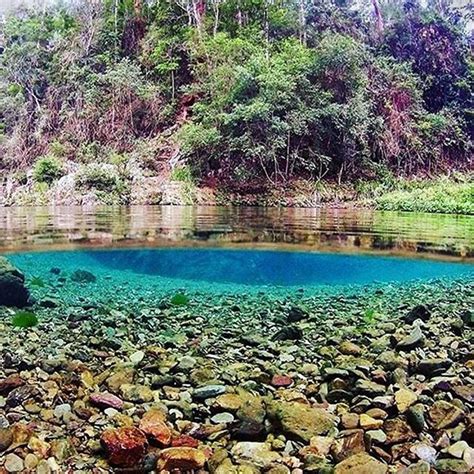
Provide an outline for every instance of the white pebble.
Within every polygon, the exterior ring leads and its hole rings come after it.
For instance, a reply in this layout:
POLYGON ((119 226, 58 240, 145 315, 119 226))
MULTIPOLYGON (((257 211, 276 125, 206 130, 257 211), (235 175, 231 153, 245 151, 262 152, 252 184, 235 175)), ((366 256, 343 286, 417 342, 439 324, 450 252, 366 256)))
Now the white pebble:
POLYGON ((16 472, 20 472, 24 470, 24 465, 23 461, 20 457, 15 454, 11 453, 6 456, 4 466, 7 472, 13 473, 16 472))
POLYGON ((142 351, 137 351, 132 354, 131 354, 129 358, 132 363, 137 364, 141 362, 144 358, 145 357, 145 353, 142 351))

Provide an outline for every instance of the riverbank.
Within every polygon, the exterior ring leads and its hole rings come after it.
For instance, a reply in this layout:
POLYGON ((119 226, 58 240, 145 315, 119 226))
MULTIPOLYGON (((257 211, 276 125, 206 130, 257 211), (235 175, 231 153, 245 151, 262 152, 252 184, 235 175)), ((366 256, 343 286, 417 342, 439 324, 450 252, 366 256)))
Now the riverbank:
POLYGON ((31 258, 27 279, 36 302, 32 308, 40 324, 27 330, 11 327, 12 309, 0 309, 0 344, 2 348, 0 376, 0 464, 9 472, 97 472, 145 472, 177 469, 220 474, 235 473, 352 473, 363 467, 373 473, 470 472, 474 466, 473 435, 473 321, 474 287, 471 281, 442 280, 341 288, 323 288, 316 292, 263 290, 247 291, 185 289, 186 299, 180 298, 156 276, 122 274, 118 272, 71 273, 69 269, 37 267, 31 258))
POLYGON ((444 176, 433 179, 392 179, 386 182, 375 181, 363 181, 339 184, 325 181, 296 180, 280 185, 262 183, 258 186, 246 187, 213 186, 198 184, 187 174, 178 173, 156 176, 147 176, 137 169, 126 173, 111 164, 91 171, 91 175, 85 182, 80 171, 76 170, 49 184, 36 182, 31 173, 15 173, 8 175, 0 185, 0 206, 36 206, 40 205, 69 206, 81 205, 86 206, 129 204, 134 205, 183 205, 293 207, 309 208, 322 206, 345 207, 360 207, 383 210, 474 215, 474 177, 468 173, 458 173, 448 177, 444 176))

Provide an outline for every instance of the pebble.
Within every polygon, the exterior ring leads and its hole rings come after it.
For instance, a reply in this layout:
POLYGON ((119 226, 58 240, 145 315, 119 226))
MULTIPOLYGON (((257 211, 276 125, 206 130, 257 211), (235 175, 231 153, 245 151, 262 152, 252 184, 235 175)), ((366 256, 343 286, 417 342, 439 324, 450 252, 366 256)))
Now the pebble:
POLYGON ((423 345, 424 340, 424 336, 422 331, 420 327, 416 326, 409 335, 400 341, 397 345, 398 349, 406 351, 410 351, 414 349, 423 345))
POLYGON ((417 394, 410 390, 403 388, 395 392, 395 402, 399 412, 404 414, 408 409, 408 408, 416 402, 418 398, 417 394))
POLYGON ((216 424, 228 424, 233 422, 235 418, 234 417, 231 413, 223 412, 224 413, 219 413, 215 415, 211 418, 211 421, 216 424))
POLYGON ((361 427, 365 430, 375 430, 379 428, 384 424, 383 420, 378 420, 371 417, 366 414, 361 414, 360 417, 359 422, 361 427))
POLYGON ((451 445, 446 451, 454 457, 462 459, 465 451, 470 447, 466 441, 459 441, 451 445))
POLYGON ((132 354, 131 354, 129 358, 132 363, 134 364, 138 364, 144 360, 145 354, 143 351, 137 351, 132 354))
POLYGON ((11 428, 6 427, 4 428, 0 428, 0 452, 2 452, 8 449, 13 442, 13 432, 11 428))
POLYGON ((223 385, 207 385, 209 386, 200 387, 194 390, 193 394, 193 398, 200 400, 216 397, 226 392, 226 387, 223 385))
POLYGON ((39 463, 39 459, 38 458, 35 454, 29 453, 25 456, 24 462, 25 466, 25 468, 30 470, 35 468, 37 467, 39 463))
POLYGON ((370 437, 372 440, 382 444, 387 440, 387 436, 383 430, 370 430, 366 432, 366 435, 370 437))
POLYGON ((58 419, 64 419, 70 415, 71 411, 71 405, 69 404, 60 404, 62 405, 57 405, 54 409, 54 416, 58 419))
POLYGON ((14 473, 18 472, 22 472, 24 469, 24 463, 22 459, 17 455, 13 453, 12 453, 5 455, 5 459, 4 466, 7 472, 14 473))

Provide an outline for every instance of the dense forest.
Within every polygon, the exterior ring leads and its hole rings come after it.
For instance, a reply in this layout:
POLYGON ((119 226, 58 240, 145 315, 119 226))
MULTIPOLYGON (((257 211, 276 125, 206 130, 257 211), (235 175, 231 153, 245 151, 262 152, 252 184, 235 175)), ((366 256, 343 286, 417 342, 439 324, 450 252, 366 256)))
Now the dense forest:
POLYGON ((76 185, 108 194, 115 189, 122 199, 135 176, 154 176, 216 188, 242 190, 284 186, 297 179, 336 184, 390 180, 415 176, 430 177, 472 169, 474 63, 472 57, 472 35, 466 25, 473 13, 440 0, 421 4, 414 0, 376 0, 360 2, 337 0, 110 0, 99 2, 85 0, 60 6, 20 11, 6 19, 0 29, 0 167, 13 174, 20 184, 30 182, 43 191, 73 172, 76 185))

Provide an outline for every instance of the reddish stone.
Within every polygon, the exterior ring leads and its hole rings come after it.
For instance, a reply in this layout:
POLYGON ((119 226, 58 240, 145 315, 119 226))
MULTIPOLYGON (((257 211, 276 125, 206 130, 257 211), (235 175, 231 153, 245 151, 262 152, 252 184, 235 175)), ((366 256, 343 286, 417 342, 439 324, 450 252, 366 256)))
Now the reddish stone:
POLYGON ((158 410, 151 410, 146 412, 140 422, 139 427, 141 431, 142 431, 154 441, 163 446, 169 446, 171 441, 171 432, 166 423, 164 414, 158 410))
POLYGON ((123 409, 124 402, 118 397, 112 394, 108 393, 95 393, 90 396, 91 403, 101 408, 113 408, 119 410, 123 409))
POLYGON ((25 382, 20 376, 16 375, 12 375, 0 380, 0 394, 5 395, 16 388, 17 388, 25 384, 25 382))
POLYGON ((165 449, 160 452, 158 463, 157 465, 159 472, 166 471, 178 470, 182 472, 190 470, 195 470, 203 468, 207 459, 205 453, 197 449, 186 447, 173 447, 165 449))
POLYGON ((173 439, 171 443, 172 447, 188 447, 197 448, 199 445, 199 441, 191 436, 187 435, 181 435, 178 437, 173 439))
POLYGON ((293 382, 292 378, 282 375, 275 375, 272 377, 271 384, 275 387, 286 387, 290 386, 293 382))
POLYGON ((123 428, 106 430, 101 437, 101 442, 105 450, 110 463, 119 466, 134 466, 141 461, 147 450, 147 440, 145 434, 135 427, 121 427, 123 428))
POLYGON ((350 430, 341 431, 331 448, 333 456, 338 463, 353 455, 360 453, 364 453, 366 450, 364 431, 360 429, 352 429, 350 430))

